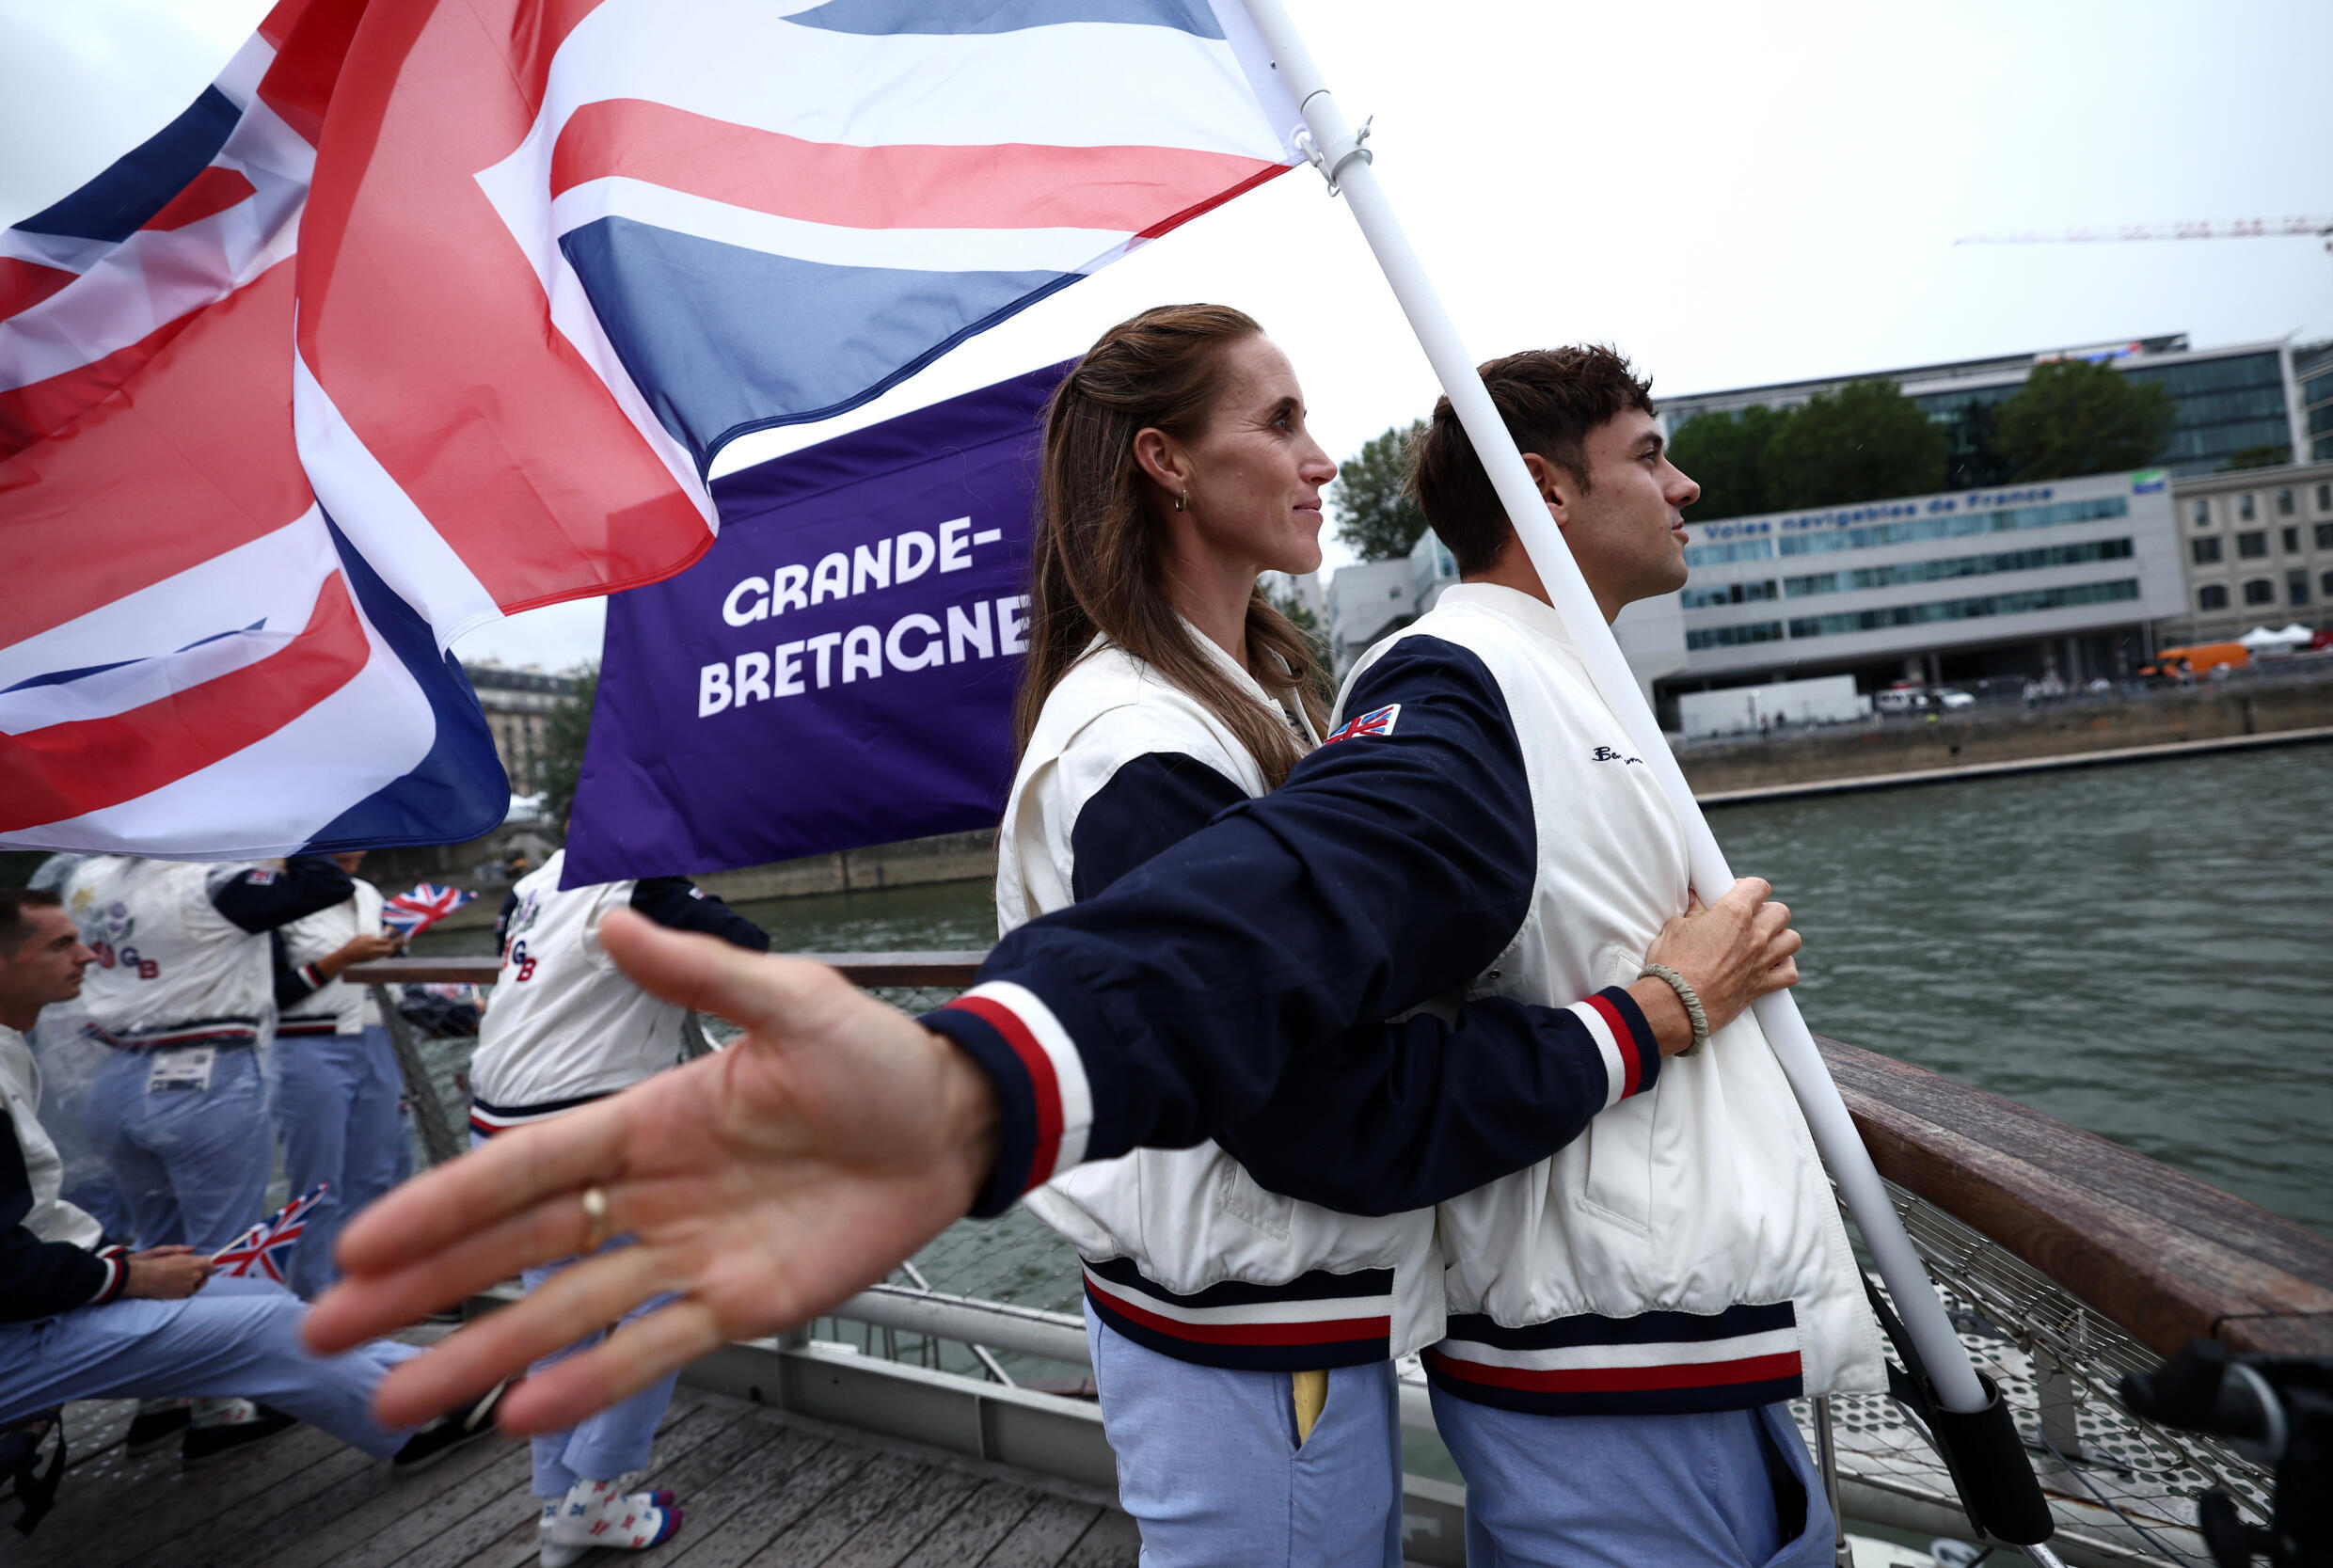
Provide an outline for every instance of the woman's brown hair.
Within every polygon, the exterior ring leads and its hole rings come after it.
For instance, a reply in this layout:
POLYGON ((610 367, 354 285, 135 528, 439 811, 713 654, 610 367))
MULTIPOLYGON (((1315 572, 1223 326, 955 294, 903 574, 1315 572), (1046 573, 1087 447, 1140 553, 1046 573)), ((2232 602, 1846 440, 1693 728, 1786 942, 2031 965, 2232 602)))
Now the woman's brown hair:
MULTIPOLYGON (((1255 701, 1208 654, 1167 599, 1155 520, 1144 490, 1151 483, 1134 456, 1135 436, 1148 426, 1186 441, 1204 430, 1221 395, 1227 350, 1262 330, 1252 318, 1227 306, 1180 305, 1150 309, 1106 331, 1057 388, 1047 407, 1034 546, 1028 651, 1015 708, 1015 757, 1024 751, 1049 694, 1086 652, 1097 632, 1143 660, 1216 716, 1258 763, 1268 788, 1278 786, 1301 753, 1283 718, 1255 701)), ((1267 691, 1294 694, 1317 729, 1325 721, 1310 648, 1301 632, 1266 599, 1259 585, 1246 609, 1246 630, 1251 672, 1267 691)))

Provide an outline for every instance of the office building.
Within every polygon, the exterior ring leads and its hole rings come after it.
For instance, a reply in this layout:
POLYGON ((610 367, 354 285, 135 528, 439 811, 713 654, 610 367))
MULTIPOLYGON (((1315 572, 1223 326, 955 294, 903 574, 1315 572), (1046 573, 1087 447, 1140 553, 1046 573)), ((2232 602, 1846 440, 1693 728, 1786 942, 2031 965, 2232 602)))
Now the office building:
POLYGON ((2333 341, 2293 349, 2294 372, 2300 389, 2301 413, 2309 444, 2305 455, 2309 462, 2333 461, 2333 341))
POLYGON ((577 694, 580 684, 571 676, 548 674, 532 664, 511 668, 493 660, 464 664, 464 669, 482 705, 500 761, 516 793, 527 794, 538 789, 537 766, 543 756, 550 710, 577 694))
POLYGON ((2158 640, 2166 644, 2229 641, 2258 626, 2277 627, 2294 622, 2314 626, 2333 625, 2333 461, 2238 471, 2182 481, 2174 487, 2173 511, 2181 539, 2178 551, 2185 580, 2182 610, 2163 624, 2158 640))
POLYGON ((1851 673, 1865 692, 1905 678, 1930 683, 2055 674, 2069 682, 2120 673, 2141 663, 2151 650, 2152 624, 2185 609, 2168 474, 2158 468, 2048 483, 1951 492, 1692 525, 1687 557, 1692 578, 1680 594, 1628 608, 1618 624, 1640 675, 1654 679, 1657 696, 1784 678, 1851 673), (1682 650, 1668 651, 1656 629, 1665 613, 1678 617, 1682 650))

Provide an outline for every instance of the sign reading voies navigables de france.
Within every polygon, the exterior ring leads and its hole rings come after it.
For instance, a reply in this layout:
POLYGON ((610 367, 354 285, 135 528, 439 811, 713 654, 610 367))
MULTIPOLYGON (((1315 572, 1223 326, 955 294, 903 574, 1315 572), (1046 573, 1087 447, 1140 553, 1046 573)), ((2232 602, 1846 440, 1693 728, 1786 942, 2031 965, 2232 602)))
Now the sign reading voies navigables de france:
POLYGON ((722 518, 719 541, 681 576, 610 598, 598 696, 567 842, 566 884, 723 869, 995 824, 1011 775, 1010 709, 1025 650, 1027 564, 1042 404, 1068 367, 1061 364, 994 385, 730 475, 711 486, 722 518))

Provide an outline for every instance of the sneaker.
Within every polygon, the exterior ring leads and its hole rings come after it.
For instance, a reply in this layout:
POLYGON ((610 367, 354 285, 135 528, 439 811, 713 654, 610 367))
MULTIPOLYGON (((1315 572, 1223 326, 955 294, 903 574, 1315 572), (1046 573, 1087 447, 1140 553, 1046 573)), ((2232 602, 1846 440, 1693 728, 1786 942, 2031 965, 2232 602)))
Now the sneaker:
POLYGON ((594 1547, 643 1551, 673 1539, 682 1524, 682 1513, 668 1492, 617 1493, 611 1481, 580 1480, 556 1506, 543 1514, 549 1527, 538 1526, 538 1559, 543 1568, 564 1568, 594 1547))
MULTIPOLYGON (((551 1539, 555 1523, 564 1504, 565 1498, 555 1498, 544 1502, 538 1523, 538 1568, 569 1568, 596 1548, 589 1545, 565 1545, 551 1539)), ((674 1511, 674 1529, 678 1526, 677 1511, 673 1509, 675 1495, 666 1488, 625 1494, 625 1500, 634 1510, 644 1511, 652 1508, 674 1511)))
POLYGON ((509 1384, 508 1380, 496 1385, 465 1412, 445 1416, 418 1430, 391 1459, 392 1473, 401 1477, 423 1469, 462 1448, 494 1433, 493 1414, 509 1384))
POLYGON ((187 1429, 192 1418, 192 1402, 184 1398, 141 1401, 127 1432, 124 1443, 126 1455, 134 1457, 154 1450, 180 1437, 187 1429))
POLYGON ((192 1414, 181 1451, 183 1466, 189 1469, 207 1465, 300 1424, 297 1418, 245 1398, 206 1402, 192 1414))

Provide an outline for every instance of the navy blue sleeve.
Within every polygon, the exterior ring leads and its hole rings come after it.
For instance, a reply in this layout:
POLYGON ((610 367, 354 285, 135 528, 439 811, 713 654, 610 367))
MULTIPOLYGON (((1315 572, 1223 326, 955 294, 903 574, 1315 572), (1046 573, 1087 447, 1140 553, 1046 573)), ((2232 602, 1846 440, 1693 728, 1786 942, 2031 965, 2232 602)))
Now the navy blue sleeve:
POLYGON ((1349 1032, 1328 1048, 1295 1052, 1262 1112, 1214 1134, 1265 1189, 1350 1213, 1379 1215, 1433 1206, 1546 1159, 1578 1137, 1607 1105, 1655 1086, 1662 1060, 1653 1030, 1627 990, 1614 986, 1573 1007, 1546 1007, 1496 997, 1468 1002, 1452 1023, 1430 1014, 1349 1032), (1610 1058, 1596 1037, 1599 1023, 1614 1050, 1610 1058))
POLYGON ((353 879, 331 859, 321 856, 292 857, 281 871, 248 870, 216 886, 211 899, 221 914, 246 932, 267 932, 350 898, 355 893, 353 879))
POLYGON ((770 941, 761 927, 734 911, 720 897, 704 893, 685 877, 674 876, 641 879, 634 886, 629 906, 651 920, 669 928, 709 934, 741 949, 768 953, 770 941))
MULTIPOLYGON (((1296 1052, 1273 1096, 1256 1116, 1215 1135, 1266 1189, 1351 1213, 1381 1214, 1431 1206, 1545 1159, 1577 1137, 1608 1102, 1653 1087, 1661 1059, 1649 1025, 1624 989, 1603 992, 1611 1058, 1578 1012, 1494 999, 1466 1006, 1453 1025, 1436 1015, 1360 1025, 1325 1048, 1296 1052)), ((1128 761, 1080 810, 1071 835, 1073 896, 1086 901, 1249 797, 1235 782, 1185 753, 1159 752, 1128 761)))
POLYGON ((1229 808, 1207 828, 1143 863, 1105 892, 1018 928, 992 952, 971 993, 923 1020, 968 1051, 995 1082, 1002 1112, 998 1167, 974 1212, 992 1214, 1079 1159, 1104 1159, 1136 1147, 1184 1147, 1265 1114, 1292 1056, 1458 988, 1487 968, 1523 923, 1535 874, 1536 831, 1522 757, 1501 691, 1478 657, 1436 638, 1405 639, 1357 681, 1345 711, 1389 719, 1303 758, 1278 791, 1229 808))
POLYGON ((1220 813, 1249 799, 1243 788, 1213 768, 1185 753, 1159 752, 1135 758, 1119 767, 1109 782, 1083 804, 1071 832, 1072 896, 1081 902, 1105 890, 1129 872, 1198 831, 1220 813))
POLYGON ((280 1012, 289 1012, 328 982, 315 963, 293 964, 280 931, 271 932, 271 955, 274 966, 274 999, 280 1012))
POLYGON ((43 1242, 24 1225, 32 1209, 32 1193, 28 1172, 12 1118, 0 1109, 0 1322, 25 1322, 55 1316, 80 1307, 103 1304, 118 1297, 127 1279, 127 1262, 118 1248, 96 1254, 70 1243, 43 1242))

